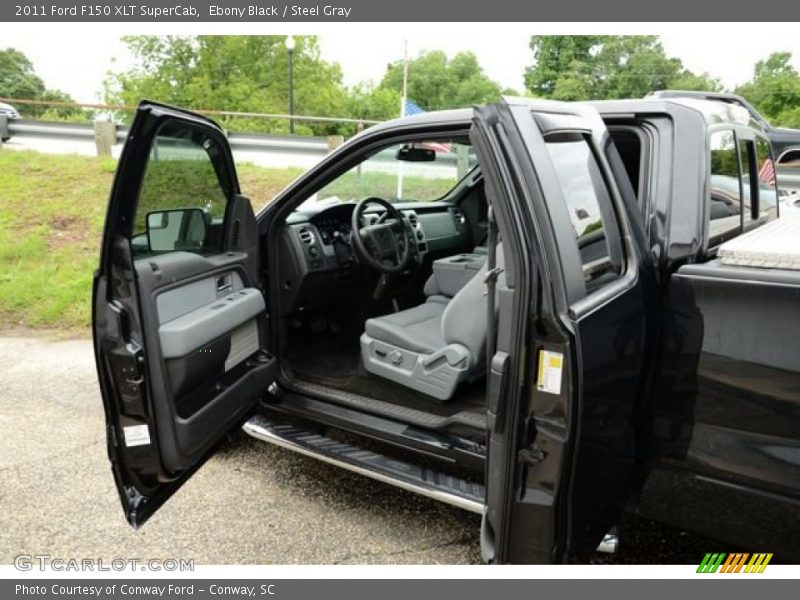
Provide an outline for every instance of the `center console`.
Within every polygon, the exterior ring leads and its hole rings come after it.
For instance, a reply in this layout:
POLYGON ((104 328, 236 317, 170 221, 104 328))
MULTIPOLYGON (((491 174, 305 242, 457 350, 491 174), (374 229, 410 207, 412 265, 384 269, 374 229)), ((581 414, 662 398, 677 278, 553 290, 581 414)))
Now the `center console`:
POLYGON ((436 293, 451 297, 455 296, 462 287, 475 276, 485 263, 487 254, 479 253, 463 253, 440 259, 433 262, 433 272, 432 279, 435 283, 436 293))

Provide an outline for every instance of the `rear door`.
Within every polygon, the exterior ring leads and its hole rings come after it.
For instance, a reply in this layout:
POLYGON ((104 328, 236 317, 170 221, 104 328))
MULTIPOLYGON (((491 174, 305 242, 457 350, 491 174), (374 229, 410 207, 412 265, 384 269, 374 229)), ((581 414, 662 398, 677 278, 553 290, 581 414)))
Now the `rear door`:
POLYGON ((106 414, 108 453, 126 517, 134 527, 143 524, 209 456, 224 435, 240 425, 273 380, 277 365, 267 350, 267 311, 259 269, 258 229, 249 200, 241 196, 230 149, 221 128, 205 117, 146 101, 138 109, 119 162, 107 213, 100 260, 93 287, 93 332, 97 369, 106 414))
POLYGON ((499 290, 499 315, 496 353, 490 362, 487 503, 482 539, 484 558, 496 562, 560 562, 583 559, 596 548, 626 502, 642 440, 657 304, 654 274, 648 260, 631 187, 603 123, 594 109, 570 104, 509 99, 500 104, 476 110, 473 135, 487 182, 487 193, 502 230, 509 290, 499 290))

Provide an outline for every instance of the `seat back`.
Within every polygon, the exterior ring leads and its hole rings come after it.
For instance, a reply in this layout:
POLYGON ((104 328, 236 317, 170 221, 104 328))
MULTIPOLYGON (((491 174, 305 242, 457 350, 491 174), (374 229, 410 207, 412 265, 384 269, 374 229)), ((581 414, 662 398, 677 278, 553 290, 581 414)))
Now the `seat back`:
MULTIPOLYGON (((473 278, 460 289, 447 305, 444 311, 441 324, 443 337, 447 344, 457 343, 466 347, 474 357, 473 368, 483 367, 485 351, 487 330, 487 304, 484 292, 484 281, 488 266, 484 265, 473 278)), ((497 245, 496 262, 496 267, 504 269, 504 257, 502 243, 497 245)), ((506 285, 504 270, 498 278, 496 288, 506 285)))

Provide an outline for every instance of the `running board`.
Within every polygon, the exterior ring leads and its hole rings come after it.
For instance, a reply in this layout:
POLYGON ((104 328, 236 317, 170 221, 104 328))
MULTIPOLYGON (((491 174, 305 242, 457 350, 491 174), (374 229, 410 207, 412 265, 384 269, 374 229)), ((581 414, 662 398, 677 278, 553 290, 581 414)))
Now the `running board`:
POLYGON ((450 475, 422 467, 349 444, 340 442, 292 425, 275 424, 262 415, 256 415, 243 424, 243 430, 252 437, 302 454, 399 488, 479 514, 484 513, 485 486, 450 475))

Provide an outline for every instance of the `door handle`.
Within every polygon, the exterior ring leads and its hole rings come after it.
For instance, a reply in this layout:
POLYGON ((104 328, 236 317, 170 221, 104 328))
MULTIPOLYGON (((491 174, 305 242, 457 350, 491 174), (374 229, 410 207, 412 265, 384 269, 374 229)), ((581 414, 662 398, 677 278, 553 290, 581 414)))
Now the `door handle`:
POLYGON ((232 290, 232 279, 230 275, 224 275, 216 278, 216 290, 218 294, 224 292, 232 290))

